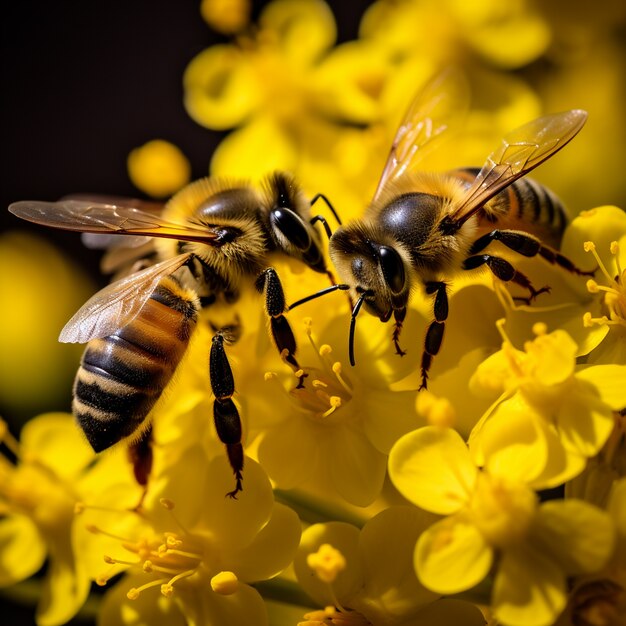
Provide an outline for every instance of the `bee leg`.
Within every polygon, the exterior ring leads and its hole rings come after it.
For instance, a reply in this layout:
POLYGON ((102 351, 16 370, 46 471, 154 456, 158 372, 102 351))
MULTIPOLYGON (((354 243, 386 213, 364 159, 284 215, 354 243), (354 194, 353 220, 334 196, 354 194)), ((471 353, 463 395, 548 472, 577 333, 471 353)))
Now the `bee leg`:
POLYGON ((147 493, 149 477, 152 470, 153 460, 153 453, 152 446, 153 442, 152 427, 150 424, 137 440, 130 443, 127 449, 127 457, 133 467, 133 473, 136 481, 143 489, 140 500, 134 510, 140 510, 147 493))
POLYGON ((517 270, 507 261, 499 257, 485 254, 468 257, 465 261, 463 267, 468 270, 474 269, 484 264, 486 264, 495 276, 502 281, 516 284, 529 291, 529 297, 525 298, 514 298, 530 304, 540 293, 550 293, 550 286, 545 286, 539 289, 535 289, 527 276, 517 270))
POLYGON ((429 295, 436 294, 434 305, 434 319, 428 327, 424 343, 424 351, 422 355, 421 368, 421 383, 419 390, 427 388, 428 372, 431 366, 433 357, 437 355, 442 344, 445 327, 445 321, 448 316, 448 301, 445 283, 432 281, 425 284, 426 293, 429 295))
POLYGON ((235 391, 233 374, 224 347, 224 334, 219 330, 213 337, 210 353, 209 371, 211 388, 215 397, 213 408, 215 426, 219 439, 225 444, 228 458, 236 480, 235 489, 225 495, 235 499, 237 494, 242 488, 244 457, 243 448, 241 443, 242 433, 241 419, 232 398, 235 391))
MULTIPOLYGON (((324 194, 318 193, 311 199, 310 204, 311 208, 318 200, 323 200, 335 218, 338 224, 342 226, 342 222, 337 212, 329 200, 324 194)), ((316 216, 311 220, 311 224, 318 220, 325 224, 325 219, 321 216, 316 216)), ((327 225, 324 225, 328 233, 327 225)))
POLYGON ((400 356, 406 355, 406 351, 404 351, 400 348, 399 341, 400 334, 402 329, 404 320, 406 316, 406 308, 394 310, 394 318, 395 322, 392 336, 392 340, 394 344, 396 350, 396 354, 400 356))
POLYGON ((298 376, 299 380, 297 388, 304 388, 304 379, 307 375, 302 370, 295 357, 296 347, 295 337, 287 319, 284 315, 287 307, 281 282, 276 271, 272 268, 267 268, 260 275, 255 282, 257 290, 265 295, 265 308, 270 320, 270 327, 273 340, 280 354, 294 370, 298 376))
POLYGON ((551 247, 543 245, 538 238, 528 233, 518 231, 506 230, 494 230, 476 240, 470 249, 471 256, 482 250, 492 241, 500 241, 503 245, 520 254, 527 257, 532 257, 539 255, 551 264, 555 264, 572 273, 583 276, 593 276, 596 271, 585 271, 580 269, 569 259, 551 247))

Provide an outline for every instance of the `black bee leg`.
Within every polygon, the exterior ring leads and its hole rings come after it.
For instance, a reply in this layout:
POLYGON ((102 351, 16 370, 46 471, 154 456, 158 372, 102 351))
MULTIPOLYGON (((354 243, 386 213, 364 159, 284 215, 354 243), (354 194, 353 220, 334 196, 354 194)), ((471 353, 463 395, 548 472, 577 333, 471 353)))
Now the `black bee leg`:
MULTIPOLYGON (((311 199, 310 203, 311 207, 319 200, 321 200, 326 204, 340 226, 342 222, 337 212, 329 200, 324 194, 318 193, 311 199)), ((315 216, 311 221, 312 224, 319 219, 324 222, 323 218, 320 216, 315 216)), ((327 228, 327 226, 324 227, 327 228)))
MULTIPOLYGON (((283 288, 277 273, 273 268, 266 268, 256 280, 257 290, 265 295, 265 308, 270 321, 271 334, 276 347, 287 363, 291 365, 295 372, 303 372, 295 357, 296 347, 295 337, 287 319, 284 314, 287 308, 283 288)), ((304 388, 305 373, 300 373, 297 388, 304 388)))
POLYGON ((474 269, 484 264, 486 264, 495 276, 502 281, 516 284, 529 291, 529 296, 526 298, 520 297, 514 298, 529 304, 541 293, 550 293, 550 286, 545 286, 539 289, 535 289, 527 276, 517 270, 507 261, 499 257, 485 254, 483 255, 478 255, 467 258, 464 263, 464 269, 469 270, 474 269))
POLYGON ((430 295, 435 293, 434 312, 435 318, 427 329, 421 363, 421 383, 419 390, 427 388, 428 372, 431 366, 433 357, 439 352, 443 339, 445 327, 445 321, 448 316, 448 300, 446 290, 446 284, 442 282, 427 282, 425 285, 426 293, 430 295))
POLYGON ((235 391, 233 374, 224 347, 224 334, 219 330, 213 337, 211 346, 209 367, 211 388, 215 397, 213 408, 215 426, 219 439, 225 444, 228 458, 236 480, 235 489, 225 495, 235 499, 237 494, 242 489, 244 457, 243 448, 241 443, 242 433, 241 419, 232 398, 235 391))
POLYGON ((394 344, 396 351, 399 356, 403 356, 407 353, 401 349, 399 343, 399 339, 401 332, 404 320, 406 316, 406 308, 394 310, 394 318, 395 322, 392 336, 392 340, 394 344))
POLYGON ((500 241, 503 245, 520 254, 527 257, 532 257, 539 255, 551 264, 555 264, 572 273, 583 276, 593 276, 596 271, 585 271, 580 269, 569 259, 551 247, 543 245, 538 238, 530 234, 517 231, 505 230, 494 230, 476 240, 470 249, 470 254, 473 255, 482 250, 492 241, 500 241))

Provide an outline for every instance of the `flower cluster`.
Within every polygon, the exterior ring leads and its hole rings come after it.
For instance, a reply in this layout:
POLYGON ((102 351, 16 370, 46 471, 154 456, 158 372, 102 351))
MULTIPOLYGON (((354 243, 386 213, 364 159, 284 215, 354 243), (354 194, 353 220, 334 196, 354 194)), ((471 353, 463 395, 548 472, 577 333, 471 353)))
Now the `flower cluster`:
MULTIPOLYGON (((601 7, 572 7, 561 2, 465 3, 452 0, 377 0, 364 12, 357 40, 339 43, 332 10, 323 0, 271 0, 252 24, 245 0, 203 0, 200 12, 209 25, 229 37, 192 58, 183 77, 184 105, 197 124, 229 132, 211 158, 210 175, 257 183, 274 170, 291 171, 306 194, 324 193, 345 222, 360 217, 372 197, 404 107, 418 87, 451 64, 458 67, 474 93, 463 132, 419 163, 427 171, 482 164, 504 133, 548 109, 589 107, 590 120, 583 137, 538 172, 580 213, 562 232, 543 231, 561 252, 527 258, 492 242, 514 266, 518 280, 505 283, 488 272, 472 271, 438 277, 448 292, 444 342, 433 352, 427 390, 422 389, 425 337, 431 336, 435 294, 416 289, 395 328, 364 312, 350 325, 354 302, 342 289, 285 312, 297 344, 297 368, 271 341, 262 304, 252 285, 233 303, 205 306, 177 371, 150 413, 150 427, 140 441, 124 441, 98 456, 89 449, 69 414, 49 413, 30 419, 18 438, 0 421, 0 584, 8 594, 31 581, 36 586, 38 626, 60 626, 79 612, 96 612, 99 626, 146 624, 353 626, 417 626, 502 624, 506 626, 618 626, 626 606, 626 213, 616 206, 595 206, 603 193, 626 202, 623 176, 610 165, 620 162, 615 135, 626 132, 618 98, 591 95, 584 80, 592 74, 596 93, 614 94, 623 56, 615 23, 625 21, 623 2, 607 2, 601 7), (215 398, 209 383, 209 349, 216 330, 231 326, 243 329, 225 348, 236 386, 231 401, 243 420, 243 490, 232 499, 233 473, 213 422, 215 398), (541 287, 529 300, 524 280, 541 287)), ((128 170, 135 185, 156 198, 171 194, 188 183, 190 166, 179 148, 155 139, 129 155, 128 170)), ((328 287, 328 276, 278 254, 271 260, 292 303, 328 287)))

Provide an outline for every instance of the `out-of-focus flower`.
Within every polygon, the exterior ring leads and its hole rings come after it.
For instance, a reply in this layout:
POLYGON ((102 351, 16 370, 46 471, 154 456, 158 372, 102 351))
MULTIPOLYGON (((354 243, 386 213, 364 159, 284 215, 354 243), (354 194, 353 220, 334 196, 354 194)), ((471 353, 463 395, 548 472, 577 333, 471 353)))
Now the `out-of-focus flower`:
POLYGON ((612 553, 614 532, 610 518, 602 511, 582 501, 548 502, 540 506, 536 495, 527 485, 528 462, 519 463, 514 450, 508 450, 506 441, 500 450, 494 448, 481 471, 473 462, 465 443, 454 430, 426 427, 403 436, 392 449, 389 462, 390 477, 395 485, 406 498, 425 510, 447 516, 420 535, 415 549, 414 564, 419 579, 428 588, 443 594, 457 593, 471 588, 480 582, 495 568, 491 602, 496 618, 504 624, 527 626, 549 625, 566 605, 566 576, 596 572, 605 565, 612 553))
POLYGON ((248 23, 251 7, 250 0, 202 0, 200 7, 200 11, 203 18, 212 29, 225 34, 233 34, 242 31, 248 23))
POLYGON ((435 517, 408 506, 393 506, 370 519, 361 530, 349 524, 338 522, 312 525, 304 531, 299 549, 294 562, 295 574, 302 588, 324 609, 308 613, 300 624, 304 626, 352 624, 361 626, 436 626, 454 623, 479 626, 485 623, 481 613, 471 604, 456 600, 439 600, 437 594, 427 590, 417 579, 412 564, 412 551, 417 539, 435 517))
POLYGON ((17 458, 15 464, 5 456, 0 456, 0 504, 3 517, 0 521, 0 585, 5 586, 12 585, 38 572, 47 559, 48 563, 36 616, 38 626, 54 626, 65 623, 73 617, 85 601, 90 589, 90 582, 84 563, 72 542, 72 529, 76 504, 84 497, 89 497, 105 483, 104 476, 111 480, 127 471, 127 467, 117 459, 102 473, 97 465, 92 467, 95 456, 68 414, 50 413, 33 418, 23 428, 20 442, 16 441, 8 431, 4 422, 0 423, 1 441, 17 458))
POLYGON ((0 392, 3 407, 14 415, 25 418, 38 410, 68 406, 70 389, 82 348, 77 346, 60 345, 57 338, 61 329, 92 292, 92 287, 86 274, 64 254, 41 236, 19 231, 6 231, 0 237, 0 291, 7 298, 0 329, 0 349, 3 355, 0 361, 0 392), (50 302, 58 303, 53 308, 50 302))
POLYGON ((149 195, 158 198, 170 196, 189 182, 191 174, 191 165, 180 149, 169 142, 159 139, 155 139, 131 151, 127 163, 129 176, 134 185, 139 189, 149 195))

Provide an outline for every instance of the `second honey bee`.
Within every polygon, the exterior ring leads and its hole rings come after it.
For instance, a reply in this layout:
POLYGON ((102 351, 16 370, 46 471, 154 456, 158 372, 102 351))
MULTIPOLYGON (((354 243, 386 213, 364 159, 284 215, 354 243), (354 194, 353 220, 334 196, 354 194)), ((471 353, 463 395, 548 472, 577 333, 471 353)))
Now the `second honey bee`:
POLYGON ((383 322, 394 319, 392 338, 397 354, 404 355, 399 342, 411 292, 420 282, 427 295, 434 296, 433 319, 426 332, 421 363, 421 388, 426 388, 431 362, 441 348, 448 311, 448 284, 457 272, 486 267, 500 280, 518 285, 528 292, 527 303, 550 288, 535 288, 529 279, 507 260, 489 251, 490 243, 497 241, 523 257, 538 256, 574 274, 586 274, 556 250, 567 220, 563 205, 551 191, 531 180, 522 177, 565 146, 583 127, 588 113, 578 109, 539 118, 506 135, 497 149, 489 155, 483 168, 467 168, 444 173, 417 172, 414 167, 425 150, 451 123, 459 101, 464 100, 462 80, 453 71, 433 80, 412 102, 396 133, 386 164, 372 201, 361 218, 338 228, 330 239, 330 255, 343 282, 294 303, 293 307, 336 289, 348 289, 353 302, 349 340, 349 359, 354 366, 354 336, 357 316, 362 307, 383 322))
MULTIPOLYGON (((17 202, 8 209, 18 217, 51 227, 105 236, 126 234, 129 246, 115 249, 119 260, 109 263, 112 267, 140 255, 144 268, 124 276, 98 292, 74 315, 61 332, 60 341, 88 343, 74 383, 73 413, 96 453, 126 439, 137 442, 149 429, 148 415, 173 375, 186 350, 201 309, 217 302, 234 303, 245 285, 253 282, 264 297, 273 342, 287 363, 297 372, 296 341, 285 315, 286 305, 280 278, 270 264, 274 254, 298 259, 316 272, 331 275, 326 266, 320 236, 314 225, 318 220, 330 231, 322 216, 310 217, 310 206, 319 196, 309 203, 291 176, 279 172, 267 178, 262 193, 249 185, 205 179, 194 182, 174 196, 160 213, 135 202, 114 202, 68 199, 57 202, 17 202)), ((213 409, 216 431, 226 449, 236 482, 232 498, 242 489, 243 452, 241 419, 233 398, 236 383, 223 345, 237 336, 237 328, 218 328, 213 336, 207 368, 214 399, 213 409)))

